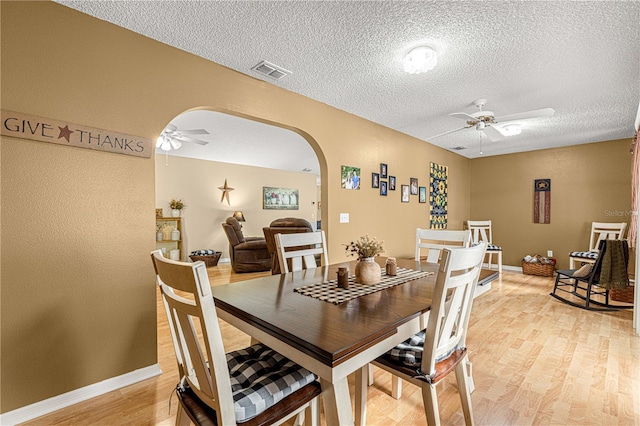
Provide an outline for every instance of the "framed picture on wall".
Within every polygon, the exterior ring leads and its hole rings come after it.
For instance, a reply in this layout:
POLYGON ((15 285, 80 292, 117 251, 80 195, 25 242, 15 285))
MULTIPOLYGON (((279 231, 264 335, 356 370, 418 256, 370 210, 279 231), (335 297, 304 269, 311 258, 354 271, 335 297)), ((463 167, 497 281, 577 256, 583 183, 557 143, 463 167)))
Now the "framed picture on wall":
POLYGON ((387 181, 380 181, 380 195, 382 196, 386 196, 387 194, 387 181))
POLYGON ((410 191, 411 195, 418 195, 418 179, 416 178, 410 178, 410 191))
POLYGON ((372 188, 379 188, 379 186, 380 178, 378 173, 372 173, 372 188))
POLYGON ((383 163, 380 163, 380 178, 382 179, 386 179, 387 177, 387 164, 383 163))
POLYGON ((419 187, 419 203, 426 203, 427 200, 425 199, 427 198, 426 191, 426 187, 419 187))
POLYGON ((341 189, 349 189, 360 190, 360 168, 349 166, 342 166, 341 171, 341 189))
POLYGON ((389 176, 389 180, 388 189, 391 190, 396 190, 396 177, 394 176, 389 176))
POLYGON ((263 209, 288 210, 299 210, 299 198, 298 189, 271 187, 263 187, 263 209))
POLYGON ((410 199, 409 186, 410 185, 401 185, 401 201, 404 202, 408 203, 410 199))

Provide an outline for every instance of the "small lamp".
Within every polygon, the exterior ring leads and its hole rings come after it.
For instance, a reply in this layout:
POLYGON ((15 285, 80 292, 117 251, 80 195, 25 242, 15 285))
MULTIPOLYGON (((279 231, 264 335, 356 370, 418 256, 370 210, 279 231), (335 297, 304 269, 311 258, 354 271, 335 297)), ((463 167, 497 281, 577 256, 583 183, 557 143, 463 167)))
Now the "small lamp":
POLYGON ((233 217, 239 222, 243 222, 247 221, 245 219, 242 211, 236 211, 233 213, 233 217))

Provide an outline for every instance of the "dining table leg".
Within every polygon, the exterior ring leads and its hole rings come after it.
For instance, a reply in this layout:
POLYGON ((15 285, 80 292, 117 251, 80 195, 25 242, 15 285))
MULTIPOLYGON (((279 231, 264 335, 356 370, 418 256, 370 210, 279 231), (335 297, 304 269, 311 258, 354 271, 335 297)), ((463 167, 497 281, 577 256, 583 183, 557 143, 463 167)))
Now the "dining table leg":
POLYGON ((324 408, 326 425, 354 426, 354 422, 348 383, 347 377, 343 377, 332 382, 330 382, 321 378, 320 381, 322 389, 323 404, 324 408))

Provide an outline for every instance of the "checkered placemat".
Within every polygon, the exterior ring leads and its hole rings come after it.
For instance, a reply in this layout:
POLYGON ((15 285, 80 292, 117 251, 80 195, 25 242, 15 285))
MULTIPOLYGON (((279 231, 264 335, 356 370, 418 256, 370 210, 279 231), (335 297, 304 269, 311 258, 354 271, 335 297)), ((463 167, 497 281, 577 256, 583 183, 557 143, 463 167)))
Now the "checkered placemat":
POLYGON ((398 267, 396 276, 387 276, 383 268, 381 279, 378 284, 368 285, 357 283, 355 281, 355 275, 349 276, 349 285, 347 289, 337 287, 337 279, 309 285, 303 287, 295 288, 294 291, 304 295, 316 298, 323 301, 330 302, 334 304, 338 304, 391 287, 433 274, 433 272, 424 272, 398 267))

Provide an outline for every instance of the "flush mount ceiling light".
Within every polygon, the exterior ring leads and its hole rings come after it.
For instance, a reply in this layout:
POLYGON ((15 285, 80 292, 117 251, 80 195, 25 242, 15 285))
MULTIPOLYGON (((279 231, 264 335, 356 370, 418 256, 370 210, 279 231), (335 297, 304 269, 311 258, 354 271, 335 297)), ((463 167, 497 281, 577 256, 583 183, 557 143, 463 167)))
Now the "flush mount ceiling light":
POLYGON ((418 74, 426 72, 434 68, 437 63, 437 52, 429 46, 421 46, 411 50, 404 58, 403 63, 404 70, 409 73, 418 74))
POLYGON ((509 124, 511 125, 506 125, 501 128, 501 133, 506 136, 512 136, 519 135, 521 132, 521 128, 519 125, 515 124, 509 124))

